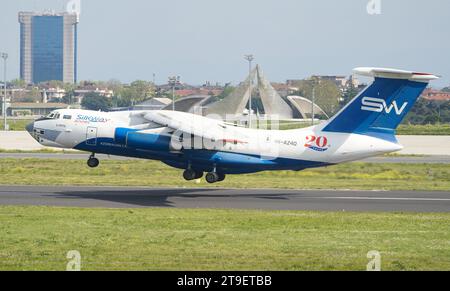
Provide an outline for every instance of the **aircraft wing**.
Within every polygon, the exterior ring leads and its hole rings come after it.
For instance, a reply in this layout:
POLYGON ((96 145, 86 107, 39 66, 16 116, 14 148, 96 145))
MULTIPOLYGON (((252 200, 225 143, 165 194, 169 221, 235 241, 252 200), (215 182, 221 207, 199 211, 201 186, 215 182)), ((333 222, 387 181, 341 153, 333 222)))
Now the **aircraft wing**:
POLYGON ((145 113, 144 118, 154 123, 185 133, 190 134, 211 140, 220 141, 240 143, 246 143, 248 137, 242 133, 242 129, 219 120, 209 118, 189 113, 174 111, 157 110, 159 111, 150 111, 145 113))

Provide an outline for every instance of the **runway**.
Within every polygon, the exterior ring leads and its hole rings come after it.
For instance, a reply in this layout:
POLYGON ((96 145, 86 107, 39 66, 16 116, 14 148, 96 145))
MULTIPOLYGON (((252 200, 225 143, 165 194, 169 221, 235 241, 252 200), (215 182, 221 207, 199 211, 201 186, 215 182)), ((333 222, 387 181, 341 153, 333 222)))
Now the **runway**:
POLYGON ((450 192, 398 191, 353 191, 313 190, 235 189, 205 188, 188 189, 172 188, 106 187, 92 187, 8 186, 0 186, 0 205, 33 205, 85 207, 128 208, 157 207, 188 208, 225 208, 248 209, 299 210, 348 211, 377 211, 440 212, 450 212, 450 192))
MULTIPOLYGON (((416 163, 439 164, 450 164, 450 155, 444 156, 435 155, 433 156, 403 156, 383 156, 370 158, 358 161, 360 162, 377 163, 416 163)), ((5 159, 9 158, 18 159, 30 158, 45 159, 78 160, 85 160, 89 157, 89 153, 0 153, 0 159, 5 159)), ((113 156, 101 154, 95 155, 101 160, 127 160, 134 159, 127 157, 113 156)))

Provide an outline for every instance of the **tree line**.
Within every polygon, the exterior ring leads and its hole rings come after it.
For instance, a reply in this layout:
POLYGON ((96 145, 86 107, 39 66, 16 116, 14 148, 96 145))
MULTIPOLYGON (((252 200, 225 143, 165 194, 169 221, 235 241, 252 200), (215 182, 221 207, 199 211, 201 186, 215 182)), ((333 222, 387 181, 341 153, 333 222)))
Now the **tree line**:
POLYGON ((129 107, 153 97, 155 97, 156 93, 154 84, 151 82, 140 80, 136 80, 126 87, 119 82, 109 83, 107 87, 108 89, 113 91, 114 95, 110 98, 103 96, 96 92, 87 93, 84 97, 81 104, 84 108, 92 110, 99 110, 106 111, 113 107, 129 107))
POLYGON ((154 97, 159 93, 155 91, 155 86, 152 82, 141 80, 137 80, 128 85, 123 84, 117 80, 111 80, 106 82, 100 81, 82 81, 77 84, 64 83, 61 81, 50 81, 31 86, 27 85, 23 80, 18 79, 11 81, 12 88, 17 88, 30 89, 25 93, 19 93, 14 98, 16 102, 36 102, 42 99, 40 88, 60 88, 65 90, 65 95, 61 98, 55 98, 49 102, 58 102, 68 104, 72 104, 75 96, 76 89, 93 88, 113 90, 113 95, 110 99, 97 92, 93 92, 87 93, 84 97, 81 105, 87 109, 96 110, 107 110, 112 107, 128 107, 148 99, 154 97))

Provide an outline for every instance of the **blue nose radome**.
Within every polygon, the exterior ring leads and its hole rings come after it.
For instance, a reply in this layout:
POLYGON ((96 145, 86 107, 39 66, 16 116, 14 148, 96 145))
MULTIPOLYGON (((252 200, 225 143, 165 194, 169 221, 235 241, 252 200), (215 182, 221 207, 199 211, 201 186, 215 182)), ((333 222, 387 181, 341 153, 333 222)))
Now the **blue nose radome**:
POLYGON ((29 124, 25 127, 27 132, 29 132, 32 136, 34 129, 34 122, 33 122, 29 124))

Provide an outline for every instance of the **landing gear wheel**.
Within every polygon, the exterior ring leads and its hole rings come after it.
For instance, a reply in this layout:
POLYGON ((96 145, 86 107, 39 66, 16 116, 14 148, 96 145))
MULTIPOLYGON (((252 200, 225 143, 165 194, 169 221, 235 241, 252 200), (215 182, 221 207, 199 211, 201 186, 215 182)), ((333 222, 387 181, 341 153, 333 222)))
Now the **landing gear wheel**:
POLYGON ((226 176, 225 174, 218 174, 218 178, 217 182, 220 182, 225 180, 226 176))
POLYGON ((92 168, 94 168, 98 167, 99 163, 100 163, 98 159, 94 157, 90 157, 87 162, 87 165, 92 168))
POLYGON ((204 173, 202 172, 196 172, 195 179, 199 179, 203 177, 204 173))
POLYGON ((188 169, 183 172, 183 178, 188 181, 193 180, 194 180, 196 175, 195 171, 191 170, 192 169, 188 169))
POLYGON ((191 169, 188 169, 183 172, 183 178, 188 181, 194 180, 203 177, 203 172, 198 172, 191 169))
POLYGON ((205 176, 207 182, 211 184, 214 183, 218 182, 219 180, 219 175, 217 173, 213 172, 210 172, 206 174, 206 178, 205 176))

